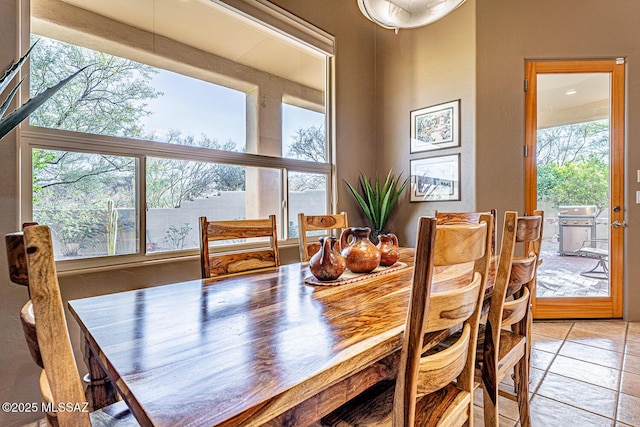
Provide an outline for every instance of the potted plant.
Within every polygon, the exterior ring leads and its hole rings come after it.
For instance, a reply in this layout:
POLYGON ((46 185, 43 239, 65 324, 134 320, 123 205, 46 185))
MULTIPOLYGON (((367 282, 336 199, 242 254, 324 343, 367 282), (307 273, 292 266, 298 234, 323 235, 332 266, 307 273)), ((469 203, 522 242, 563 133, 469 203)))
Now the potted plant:
MULTIPOLYGON (((64 79, 55 85, 45 90, 28 101, 19 108, 4 116, 10 105, 21 84, 24 79, 20 80, 9 92, 7 97, 0 105, 0 140, 23 120, 27 117, 73 78, 85 69, 86 67, 77 71, 70 76, 64 79)), ((8 86, 10 82, 16 75, 38 41, 36 41, 25 54, 22 58, 15 63, 12 63, 0 78, 0 94, 2 94, 8 86)))
POLYGON ((384 234, 387 221, 399 197, 406 187, 409 181, 408 177, 400 184, 401 174, 396 178, 390 170, 383 185, 382 186, 377 173, 373 184, 364 174, 360 174, 359 182, 360 192, 352 185, 346 181, 345 182, 360 206, 363 212, 369 221, 372 229, 371 239, 376 245, 378 241, 377 235, 384 234))

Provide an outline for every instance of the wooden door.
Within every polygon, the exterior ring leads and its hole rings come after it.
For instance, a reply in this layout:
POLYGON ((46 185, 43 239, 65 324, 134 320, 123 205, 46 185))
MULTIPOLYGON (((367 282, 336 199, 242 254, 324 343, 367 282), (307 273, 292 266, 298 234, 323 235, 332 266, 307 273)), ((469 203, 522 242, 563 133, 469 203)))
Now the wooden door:
POLYGON ((545 231, 543 262, 539 267, 537 293, 533 300, 533 313, 536 318, 622 318, 623 291, 624 185, 624 59, 583 61, 526 61, 526 211, 545 210, 545 231), (568 212, 589 210, 580 207, 596 207, 591 224, 587 218, 570 217, 568 212))

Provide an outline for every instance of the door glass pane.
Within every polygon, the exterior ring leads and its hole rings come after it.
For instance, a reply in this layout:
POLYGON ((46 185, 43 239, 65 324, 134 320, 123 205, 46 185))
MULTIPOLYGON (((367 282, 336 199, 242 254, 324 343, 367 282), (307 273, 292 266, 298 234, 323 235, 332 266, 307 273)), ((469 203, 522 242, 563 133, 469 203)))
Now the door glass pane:
POLYGON ((55 259, 60 260, 137 253, 138 229, 136 214, 136 203, 135 180, 136 163, 135 158, 40 149, 32 149, 33 195, 33 219, 41 224, 49 225, 52 231, 55 259))
MULTIPOLYGON (((281 171, 277 169, 250 167, 173 159, 147 158, 147 227, 146 232, 147 252, 177 250, 199 247, 199 217, 206 216, 208 220, 226 220, 260 218, 265 218, 272 214, 280 218, 281 202, 281 171)), ((282 237, 282 230, 277 231, 282 237)))
POLYGON ((541 256, 545 262, 538 268, 537 298, 585 297, 609 297, 608 255, 609 251, 609 219, 610 99, 610 78, 608 73, 572 73, 568 74, 539 74, 537 84, 538 89, 537 96, 537 207, 545 212, 544 236, 541 256))

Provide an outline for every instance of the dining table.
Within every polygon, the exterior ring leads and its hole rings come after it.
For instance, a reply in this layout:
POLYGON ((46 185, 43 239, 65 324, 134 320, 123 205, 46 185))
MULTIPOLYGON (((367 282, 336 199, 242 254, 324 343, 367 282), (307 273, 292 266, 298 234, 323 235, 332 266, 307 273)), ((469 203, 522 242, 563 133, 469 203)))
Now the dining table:
MULTIPOLYGON (((255 273, 224 278, 200 279, 69 301, 69 309, 79 326, 86 345, 85 357, 92 381, 88 395, 95 409, 114 401, 119 394, 141 425, 166 426, 205 426, 309 425, 379 381, 393 377, 396 373, 408 307, 413 271, 413 250, 401 249, 400 267, 384 274, 375 274, 336 287, 308 284, 311 274, 307 263, 294 263, 255 273)), ((472 264, 436 269, 431 293, 442 292, 460 285, 462 278, 471 273, 472 264)), ((488 280, 487 295, 492 287, 488 280)))

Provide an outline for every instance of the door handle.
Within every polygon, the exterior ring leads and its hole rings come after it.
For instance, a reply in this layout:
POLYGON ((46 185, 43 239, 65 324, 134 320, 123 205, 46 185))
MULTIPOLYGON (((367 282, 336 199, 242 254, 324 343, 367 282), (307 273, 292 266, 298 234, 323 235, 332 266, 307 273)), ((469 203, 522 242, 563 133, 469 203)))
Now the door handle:
POLYGON ((611 225, 612 227, 617 228, 625 228, 627 225, 625 221, 619 222, 621 221, 616 220, 611 223, 611 225))

